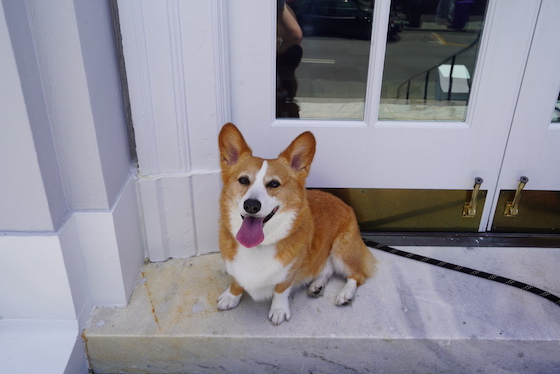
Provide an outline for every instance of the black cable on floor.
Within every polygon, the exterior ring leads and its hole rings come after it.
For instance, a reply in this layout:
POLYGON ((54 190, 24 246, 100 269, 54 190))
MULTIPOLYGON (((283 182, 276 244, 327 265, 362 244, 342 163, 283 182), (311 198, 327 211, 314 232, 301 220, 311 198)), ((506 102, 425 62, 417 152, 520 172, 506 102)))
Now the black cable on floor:
POLYGON ((454 264, 423 256, 400 250, 366 239, 363 239, 367 247, 370 247, 403 257, 426 263, 440 267, 479 277, 485 279, 508 285, 514 287, 530 292, 553 302, 560 307, 560 297, 528 284, 489 273, 454 264))

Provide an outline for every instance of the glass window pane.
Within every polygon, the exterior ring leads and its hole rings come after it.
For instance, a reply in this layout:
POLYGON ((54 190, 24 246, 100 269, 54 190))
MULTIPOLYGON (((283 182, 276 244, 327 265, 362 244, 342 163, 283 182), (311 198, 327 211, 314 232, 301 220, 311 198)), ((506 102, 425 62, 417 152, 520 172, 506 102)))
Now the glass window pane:
POLYGON ((293 0, 289 1, 279 0, 278 5, 277 40, 277 118, 334 119, 363 119, 369 59, 374 0, 293 0))
POLYGON ((392 0, 391 11, 382 85, 379 116, 380 120, 464 121, 466 113, 484 18, 487 0, 392 0))
POLYGON ((556 104, 554 108, 553 114, 552 117, 552 122, 556 122, 556 123, 560 122, 560 93, 559 93, 556 104))

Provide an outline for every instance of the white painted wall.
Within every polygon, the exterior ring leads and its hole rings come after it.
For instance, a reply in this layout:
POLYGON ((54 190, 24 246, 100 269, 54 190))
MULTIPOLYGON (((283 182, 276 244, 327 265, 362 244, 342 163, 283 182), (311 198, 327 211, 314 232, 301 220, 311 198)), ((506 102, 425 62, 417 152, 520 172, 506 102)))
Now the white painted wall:
POLYGON ((0 345, 0 372, 18 372, 22 361, 31 364, 29 372, 49 372, 86 373, 87 367, 81 336, 81 331, 94 306, 125 306, 144 260, 144 238, 138 201, 137 181, 130 157, 117 56, 108 1, 60 0, 46 2, 27 0, 23 1, 4 1, 0 3, 0 113, 3 131, 0 140, 0 171, 3 176, 0 186, 0 345), (37 357, 43 357, 32 347, 52 354, 48 359, 54 364, 32 369, 37 357), (19 335, 22 339, 6 341, 11 334, 19 335), (56 347, 50 347, 51 342, 60 342, 56 347))
POLYGON ((47 192, 43 183, 37 152, 34 146, 34 141, 23 93, 21 89, 22 83, 19 76, 18 68, 9 37, 7 26, 2 15, 0 26, 0 51, 6 51, 0 61, 0 112, 2 114, 2 136, 0 136, 0 174, 3 180, 0 184, 0 213, 0 227, 7 231, 21 231, 27 229, 37 231, 52 231, 54 227, 49 208, 47 192))
POLYGON ((69 283, 67 278, 65 264, 58 235, 42 235, 28 237, 8 236, 1 238, 0 257, 7 260, 0 262, 0 295, 0 309, 2 318, 13 319, 75 319, 76 317, 69 283))
MULTIPOLYGON (((0 72, 7 77, 1 87, 5 100, 1 100, 2 117, 11 119, 5 124, 9 135, 2 138, 3 145, 0 150, 6 175, 13 175, 14 179, 0 185, 0 198, 8 204, 0 217, 0 230, 7 232, 18 231, 17 237, 58 235, 74 224, 79 233, 82 250, 86 246, 99 247, 92 257, 97 258, 106 250, 118 273, 132 272, 120 263, 121 252, 110 253, 108 248, 119 249, 119 242, 134 243, 136 253, 129 253, 137 258, 134 263, 137 270, 143 258, 142 239, 136 205, 135 178, 132 176, 116 51, 108 2, 58 0, 50 3, 31 1, 2 3, 6 14, 1 42, 4 55, 0 72), (134 234, 135 239, 127 241, 118 235, 120 231, 134 234), (135 214, 129 217, 122 213, 117 203, 135 214), (84 240, 86 235, 91 235, 92 240, 84 240)), ((121 288, 121 297, 110 297, 111 303, 125 305, 127 292, 121 288)), ((129 289, 131 274, 126 275, 129 289)), ((106 290, 113 291, 114 287, 107 285, 106 290)))
MULTIPOLYGON (((109 1, 93 1, 81 0, 74 3, 76 22, 79 34, 80 50, 89 96, 88 109, 91 113, 91 120, 94 124, 97 147, 95 151, 103 177, 104 194, 109 208, 113 206, 123 187, 127 181, 131 166, 127 136, 125 113, 123 103, 118 60, 110 11, 109 1)), ((90 158, 87 154, 78 163, 90 158)), ((83 166, 76 166, 83 170, 83 166)), ((94 208, 100 208, 96 204, 94 208)), ((51 7, 47 2, 46 6, 51 7)))

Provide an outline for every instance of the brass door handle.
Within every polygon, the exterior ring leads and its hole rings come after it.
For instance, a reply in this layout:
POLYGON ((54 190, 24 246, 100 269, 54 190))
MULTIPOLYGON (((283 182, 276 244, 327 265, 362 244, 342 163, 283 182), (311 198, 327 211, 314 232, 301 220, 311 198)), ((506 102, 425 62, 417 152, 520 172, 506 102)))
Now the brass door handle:
POLYGON ((476 179, 475 177, 475 183, 473 189, 472 195, 471 196, 471 200, 467 202, 465 202, 463 210, 463 217, 467 217, 470 218, 475 216, 476 214, 477 202, 480 188, 482 183, 483 183, 483 179, 481 177, 477 177, 476 179))
POLYGON ((521 194, 525 186, 529 179, 525 176, 521 176, 519 182, 515 195, 513 200, 506 203, 506 207, 504 213, 504 217, 516 217, 519 212, 519 203, 521 198, 521 194))

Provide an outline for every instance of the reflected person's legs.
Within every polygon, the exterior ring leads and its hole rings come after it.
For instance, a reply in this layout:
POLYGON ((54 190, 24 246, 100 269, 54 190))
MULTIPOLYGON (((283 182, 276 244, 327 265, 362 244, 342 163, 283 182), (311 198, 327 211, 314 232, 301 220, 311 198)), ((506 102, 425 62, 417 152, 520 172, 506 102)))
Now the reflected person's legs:
POLYGON ((294 100, 297 92, 297 81, 295 75, 295 69, 298 67, 302 57, 302 49, 300 45, 303 35, 302 31, 292 10, 281 0, 279 2, 277 32, 277 92, 276 115, 278 117, 299 118, 299 107, 294 100))

